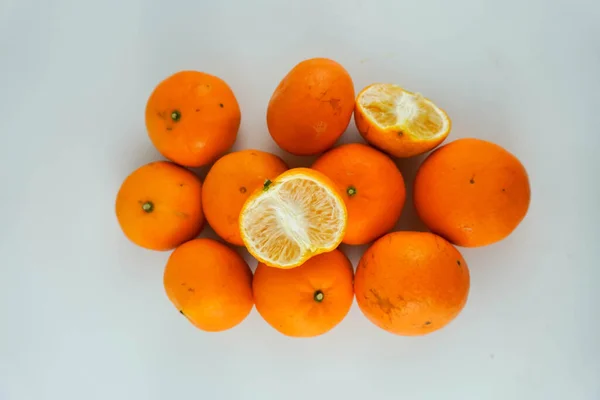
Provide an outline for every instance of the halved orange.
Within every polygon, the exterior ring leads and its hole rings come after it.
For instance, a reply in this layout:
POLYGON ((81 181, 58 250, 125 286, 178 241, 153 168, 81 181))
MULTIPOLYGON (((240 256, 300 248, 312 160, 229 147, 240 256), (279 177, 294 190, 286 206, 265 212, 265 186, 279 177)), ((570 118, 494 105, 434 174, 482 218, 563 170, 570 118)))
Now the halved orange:
POLYGON ((333 250, 340 244, 345 234, 347 221, 347 211, 343 200, 334 183, 322 173, 306 168, 295 168, 285 172, 272 181, 267 180, 262 188, 249 197, 241 210, 239 223, 242 240, 250 253, 260 262, 272 267, 283 268, 292 268, 300 265, 315 255, 333 250))
POLYGON ((409 157, 424 153, 438 146, 449 134, 451 127, 451 121, 447 114, 432 102, 419 94, 410 92, 395 84, 377 83, 369 86, 362 90, 357 97, 355 104, 354 117, 357 128, 364 139, 372 145, 396 157, 409 157))

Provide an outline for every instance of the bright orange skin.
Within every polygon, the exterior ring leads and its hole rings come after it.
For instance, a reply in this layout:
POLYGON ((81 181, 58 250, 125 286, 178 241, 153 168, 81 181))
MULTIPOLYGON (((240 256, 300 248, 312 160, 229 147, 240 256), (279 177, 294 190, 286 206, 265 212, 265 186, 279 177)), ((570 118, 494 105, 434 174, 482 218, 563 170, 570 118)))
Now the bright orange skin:
POLYGON ((364 253, 357 268, 355 279, 355 292, 359 308, 369 320, 381 328, 395 334, 408 336, 428 334, 445 326, 458 315, 466 303, 470 285, 470 278, 467 265, 459 252, 452 245, 442 238, 434 234, 422 232, 393 232, 379 239, 364 253))
POLYGON ((415 178, 414 193, 414 202, 416 210, 421 219, 431 230, 457 245, 468 247, 484 246, 501 240, 507 236, 516 228, 527 213, 530 201, 530 187, 526 170, 517 158, 498 145, 478 139, 461 139, 443 146, 430 155, 422 164, 415 178))
POLYGON ((351 263, 345 255, 338 249, 331 252, 317 255, 296 268, 290 269, 273 268, 259 263, 254 275, 253 290, 257 310, 268 324, 285 335, 296 337, 310 337, 320 335, 327 332, 336 326, 347 315, 353 300, 353 271, 351 263), (321 291, 323 296, 320 302, 315 300, 316 291, 321 291))
POLYGON ((251 310, 253 305, 252 286, 252 272, 241 256, 227 246, 210 239, 197 239, 188 242, 177 248, 171 255, 166 266, 164 274, 164 285, 167 295, 176 308, 193 324, 200 329, 213 332, 227 330, 237 325, 244 320, 251 310))
POLYGON ((126 178, 118 192, 115 207, 118 221, 125 235, 134 243, 142 247, 153 250, 171 250, 182 243, 195 237, 201 232, 204 224, 204 216, 201 203, 202 195, 202 185, 200 179, 188 170, 169 162, 153 162, 139 168, 126 178), (149 201, 152 205, 152 209, 146 212, 143 208, 149 201))
POLYGON ((384 154, 368 146, 361 144, 346 144, 333 149, 324 154, 313 164, 312 168, 328 176, 337 186, 343 197, 348 213, 348 224, 343 243, 354 245, 369 243, 392 229, 400 217, 405 200, 405 187, 402 175, 393 161, 384 154))
POLYGON ((228 154, 221 158, 212 166, 205 179, 203 190, 203 208, 207 219, 210 225, 220 237, 232 244, 242 246, 243 242, 239 231, 239 216, 243 205, 248 197, 268 180, 273 180, 288 169, 284 161, 273 154, 256 150, 245 150, 228 154))
POLYGON ((163 156, 181 165, 192 167, 197 167, 211 163, 228 150, 235 142, 241 119, 240 109, 234 94, 228 85, 218 77, 195 71, 181 71, 162 81, 155 89, 148 100, 145 117, 148 134, 154 145, 163 156))
POLYGON ((337 62, 323 58, 315 58, 300 62, 282 80, 271 97, 267 111, 267 123, 270 134, 278 145, 283 149, 295 155, 308 155, 317 154, 330 148, 345 131, 350 121, 354 106, 354 88, 352 80, 347 71, 337 62))

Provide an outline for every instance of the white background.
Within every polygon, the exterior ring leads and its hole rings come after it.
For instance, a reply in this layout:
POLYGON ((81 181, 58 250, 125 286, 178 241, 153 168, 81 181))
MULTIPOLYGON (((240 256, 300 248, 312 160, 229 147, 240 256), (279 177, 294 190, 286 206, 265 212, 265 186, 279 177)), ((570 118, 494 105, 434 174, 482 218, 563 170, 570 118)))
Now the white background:
MULTIPOLYGON (((238 2, 196 0, 0 1, 0 268, 0 400, 85 399, 321 399, 600 400, 600 288, 599 213, 600 3, 596 0, 411 0, 262 0, 238 2), (493 141, 516 153, 529 171, 533 196, 528 216, 512 236, 497 245, 462 251, 472 271, 471 294, 463 314, 445 329, 425 337, 407 339, 384 332, 365 320, 355 304, 347 318, 329 334, 308 340, 291 339, 276 333, 254 311, 240 326, 226 333, 208 334, 193 328, 168 301, 162 286, 163 268, 169 254, 146 251, 129 243, 120 232, 114 213, 115 194, 126 175, 138 166, 160 158, 145 134, 144 105, 155 84, 180 69, 196 69, 219 75, 232 86, 242 109, 242 123, 235 149, 253 147, 282 154, 266 131, 265 112, 269 97, 281 78, 300 60, 317 56, 331 57, 343 64, 353 77, 357 91, 371 82, 390 81, 421 92, 446 109, 454 121, 450 140, 471 135, 493 141)), ((400 229, 422 229, 409 200, 399 225, 400 229)), ((398 162, 409 185, 420 159, 398 162)), ((307 165, 314 158, 284 157, 292 166, 307 165)), ((342 142, 360 140, 352 123, 342 142)), ((345 248, 355 264, 364 248, 345 248)))

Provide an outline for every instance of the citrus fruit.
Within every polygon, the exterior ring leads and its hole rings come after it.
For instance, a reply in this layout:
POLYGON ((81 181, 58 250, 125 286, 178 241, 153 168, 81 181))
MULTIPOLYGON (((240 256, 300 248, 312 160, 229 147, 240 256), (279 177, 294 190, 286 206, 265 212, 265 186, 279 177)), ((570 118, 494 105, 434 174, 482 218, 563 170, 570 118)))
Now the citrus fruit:
POLYGON ((225 155, 214 164, 209 171, 204 182, 203 191, 203 209, 208 222, 219 236, 230 243, 237 245, 244 245, 239 230, 239 215, 245 201, 257 188, 262 187, 266 180, 272 180, 289 168, 278 156, 257 150, 244 150, 225 155))
POLYGON ((274 267, 285 268, 292 268, 303 263, 312 256, 335 249, 341 242, 346 229, 347 213, 343 200, 334 183, 322 173, 306 168, 295 168, 283 173, 272 181, 266 181, 261 189, 248 198, 242 209, 239 220, 241 237, 248 250, 258 261, 274 267))
POLYGON ((227 246, 210 239, 195 239, 180 246, 172 253, 165 268, 163 281, 167 296, 180 313, 184 315, 192 324, 205 331, 221 331, 232 328, 244 320, 251 310, 253 305, 252 286, 252 272, 241 256, 227 246))
POLYGON ((181 165, 192 167, 197 167, 211 163, 228 150, 235 142, 241 118, 240 109, 234 94, 228 85, 218 77, 197 71, 181 71, 167 78, 156 87, 148 100, 145 115, 146 125, 150 139, 159 152, 165 157, 181 165))
POLYGON ((333 149, 325 153, 313 164, 312 168, 328 176, 337 186, 343 197, 348 213, 348 224, 343 243, 354 245, 369 243, 392 229, 399 218, 405 201, 405 188, 402 175, 393 161, 384 154, 368 146, 361 144, 346 144, 333 149))
POLYGON ((416 175, 414 187, 414 202, 417 213, 430 230, 442 236, 456 245, 468 247, 484 246, 498 241, 509 235, 519 224, 527 213, 530 201, 530 187, 527 172, 519 160, 513 155, 498 145, 480 139, 460 139, 444 146, 435 151, 423 162, 416 175))
POLYGON ((295 155, 308 155, 320 153, 330 148, 345 131, 351 118, 354 106, 354 88, 352 80, 347 71, 335 61, 323 58, 315 58, 299 62, 283 79, 274 92, 270 100, 267 111, 267 121, 268 129, 272 137, 281 148, 295 155))
POLYGON ((280 332, 286 335, 296 337, 308 337, 320 335, 330 330, 343 320, 350 308, 353 300, 353 272, 351 263, 345 255, 338 249, 331 252, 317 255, 296 268, 287 270, 269 267, 264 264, 259 264, 255 272, 253 283, 253 291, 257 310, 267 323, 280 332))
POLYGON ((372 145, 396 157, 411 157, 428 151, 439 145, 449 134, 451 127, 451 121, 445 112, 420 94, 410 92, 394 84, 376 83, 365 88, 357 96, 354 113, 356 127, 365 140, 372 145))
POLYGON ((134 243, 145 248, 155 250, 167 250, 172 249, 184 242, 197 236, 203 227, 204 219, 201 202, 202 194, 202 186, 200 180, 192 172, 169 162, 153 162, 139 168, 129 175, 122 184, 117 195, 115 208, 118 221, 125 235, 134 243))
POLYGON ((442 238, 431 233, 419 232, 393 232, 379 239, 364 253, 357 267, 355 278, 355 292, 358 305, 366 317, 376 325, 385 330, 398 335, 423 335, 437 330, 445 326, 458 315, 466 303, 470 285, 470 279, 467 264, 459 252, 452 245, 442 238))

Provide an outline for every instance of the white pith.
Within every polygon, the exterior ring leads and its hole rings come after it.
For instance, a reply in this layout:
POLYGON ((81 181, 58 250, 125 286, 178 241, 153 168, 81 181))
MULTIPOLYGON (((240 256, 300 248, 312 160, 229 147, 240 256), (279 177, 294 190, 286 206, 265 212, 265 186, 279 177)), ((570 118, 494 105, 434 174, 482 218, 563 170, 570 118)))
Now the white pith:
POLYGON ((412 93, 403 89, 399 86, 390 84, 375 84, 368 88, 360 95, 359 104, 363 110, 383 128, 395 129, 404 133, 409 133, 422 139, 432 139, 444 134, 449 128, 450 122, 446 114, 430 101, 418 93, 412 93))
POLYGON ((345 227, 345 207, 342 200, 332 194, 331 190, 309 176, 294 175, 273 183, 264 193, 250 201, 245 207, 245 212, 240 216, 242 235, 253 240, 244 240, 250 251, 268 264, 284 267, 294 265, 308 254, 318 253, 326 249, 333 249, 341 240, 345 227), (305 185, 307 190, 290 191, 291 186, 305 185), (277 249, 274 243, 285 241, 284 247, 277 249), (267 248, 276 249, 267 253, 267 248))

